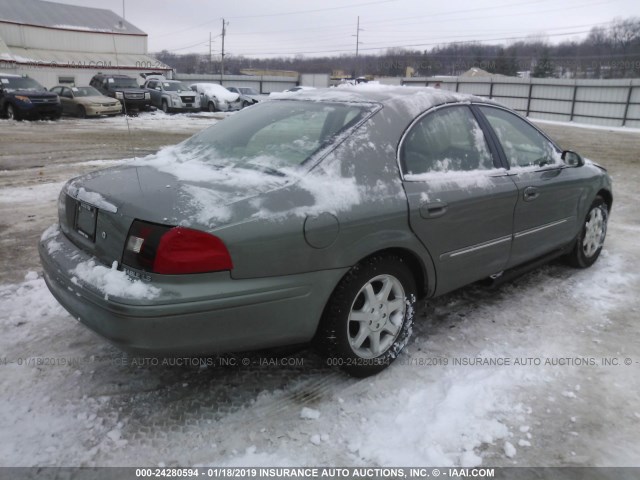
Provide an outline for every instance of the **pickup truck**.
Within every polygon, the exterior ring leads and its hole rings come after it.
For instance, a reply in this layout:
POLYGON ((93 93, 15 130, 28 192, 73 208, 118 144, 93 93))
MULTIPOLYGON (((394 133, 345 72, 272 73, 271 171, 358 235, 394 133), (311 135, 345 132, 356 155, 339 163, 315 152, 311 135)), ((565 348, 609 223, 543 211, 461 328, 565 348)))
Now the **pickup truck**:
POLYGON ((112 75, 98 74, 93 77, 90 82, 90 86, 95 88, 104 95, 117 99, 122 103, 125 113, 131 111, 149 110, 151 103, 151 98, 149 93, 139 87, 136 79, 125 75, 112 75))
POLYGON ((146 81, 143 87, 151 96, 151 103, 156 107, 162 109, 165 113, 174 112, 193 112, 200 111, 200 96, 195 94, 188 86, 179 81, 171 80, 165 80, 152 78, 146 81))

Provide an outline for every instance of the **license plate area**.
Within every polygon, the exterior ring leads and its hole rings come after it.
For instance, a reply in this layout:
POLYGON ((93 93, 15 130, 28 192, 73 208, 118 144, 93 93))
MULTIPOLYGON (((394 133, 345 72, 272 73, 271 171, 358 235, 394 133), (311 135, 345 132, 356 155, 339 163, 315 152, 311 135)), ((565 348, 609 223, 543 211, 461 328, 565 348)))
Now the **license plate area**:
POLYGON ((76 208, 75 223, 74 227, 76 232, 91 242, 95 242, 95 237, 97 217, 97 208, 82 202, 78 202, 76 208))

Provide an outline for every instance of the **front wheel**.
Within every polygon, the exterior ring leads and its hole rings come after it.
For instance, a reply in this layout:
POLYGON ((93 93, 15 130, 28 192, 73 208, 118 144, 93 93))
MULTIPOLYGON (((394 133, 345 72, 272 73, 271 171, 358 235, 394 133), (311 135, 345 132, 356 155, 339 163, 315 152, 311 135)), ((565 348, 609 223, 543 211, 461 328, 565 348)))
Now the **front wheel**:
POLYGON ((169 109, 168 104, 166 100, 162 100, 161 110, 162 108, 162 110, 165 114, 169 112, 169 109))
POLYGON ((13 105, 9 104, 8 104, 6 108, 6 115, 9 120, 20 120, 20 118, 15 109, 13 105))
POLYGON ((317 344, 326 356, 328 364, 340 368, 349 374, 358 377, 365 377, 379 372, 389 366, 408 342, 412 328, 416 289, 414 277, 403 259, 394 255, 372 257, 353 267, 340 282, 333 293, 326 307, 316 339, 317 344))
POLYGON ((589 210, 573 250, 569 255, 568 260, 571 265, 578 268, 587 268, 594 264, 601 252, 606 235, 609 210, 604 198, 596 197, 589 210))
POLYGON ((211 112, 215 112, 216 110, 215 105, 213 101, 210 101, 208 104, 208 111, 211 112))

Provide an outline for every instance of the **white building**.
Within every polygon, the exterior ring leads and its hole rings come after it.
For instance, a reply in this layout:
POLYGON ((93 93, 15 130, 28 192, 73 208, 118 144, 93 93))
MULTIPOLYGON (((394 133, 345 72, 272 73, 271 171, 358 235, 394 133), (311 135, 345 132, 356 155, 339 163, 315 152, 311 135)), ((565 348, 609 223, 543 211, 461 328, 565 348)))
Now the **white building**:
POLYGON ((27 75, 35 79, 48 88, 60 84, 88 85, 92 76, 99 72, 113 74, 125 74, 135 77, 140 73, 153 71, 170 74, 171 68, 147 55, 148 35, 110 10, 68 5, 39 0, 0 0, 0 72, 27 75))

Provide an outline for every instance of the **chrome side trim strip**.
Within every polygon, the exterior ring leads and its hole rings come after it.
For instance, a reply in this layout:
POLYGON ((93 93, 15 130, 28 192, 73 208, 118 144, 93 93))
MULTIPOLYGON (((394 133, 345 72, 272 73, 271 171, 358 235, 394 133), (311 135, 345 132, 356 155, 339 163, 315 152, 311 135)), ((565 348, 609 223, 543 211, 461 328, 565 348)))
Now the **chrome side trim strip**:
POLYGON ((452 258, 469 253, 486 248, 508 242, 512 240, 512 236, 506 236, 480 244, 475 245, 454 251, 445 253, 440 256, 440 260, 444 260, 448 258, 452 258))
POLYGON ((536 233, 541 231, 567 222, 571 218, 566 218, 560 220, 549 223, 541 226, 515 233, 513 238, 515 239, 531 234, 536 233))

